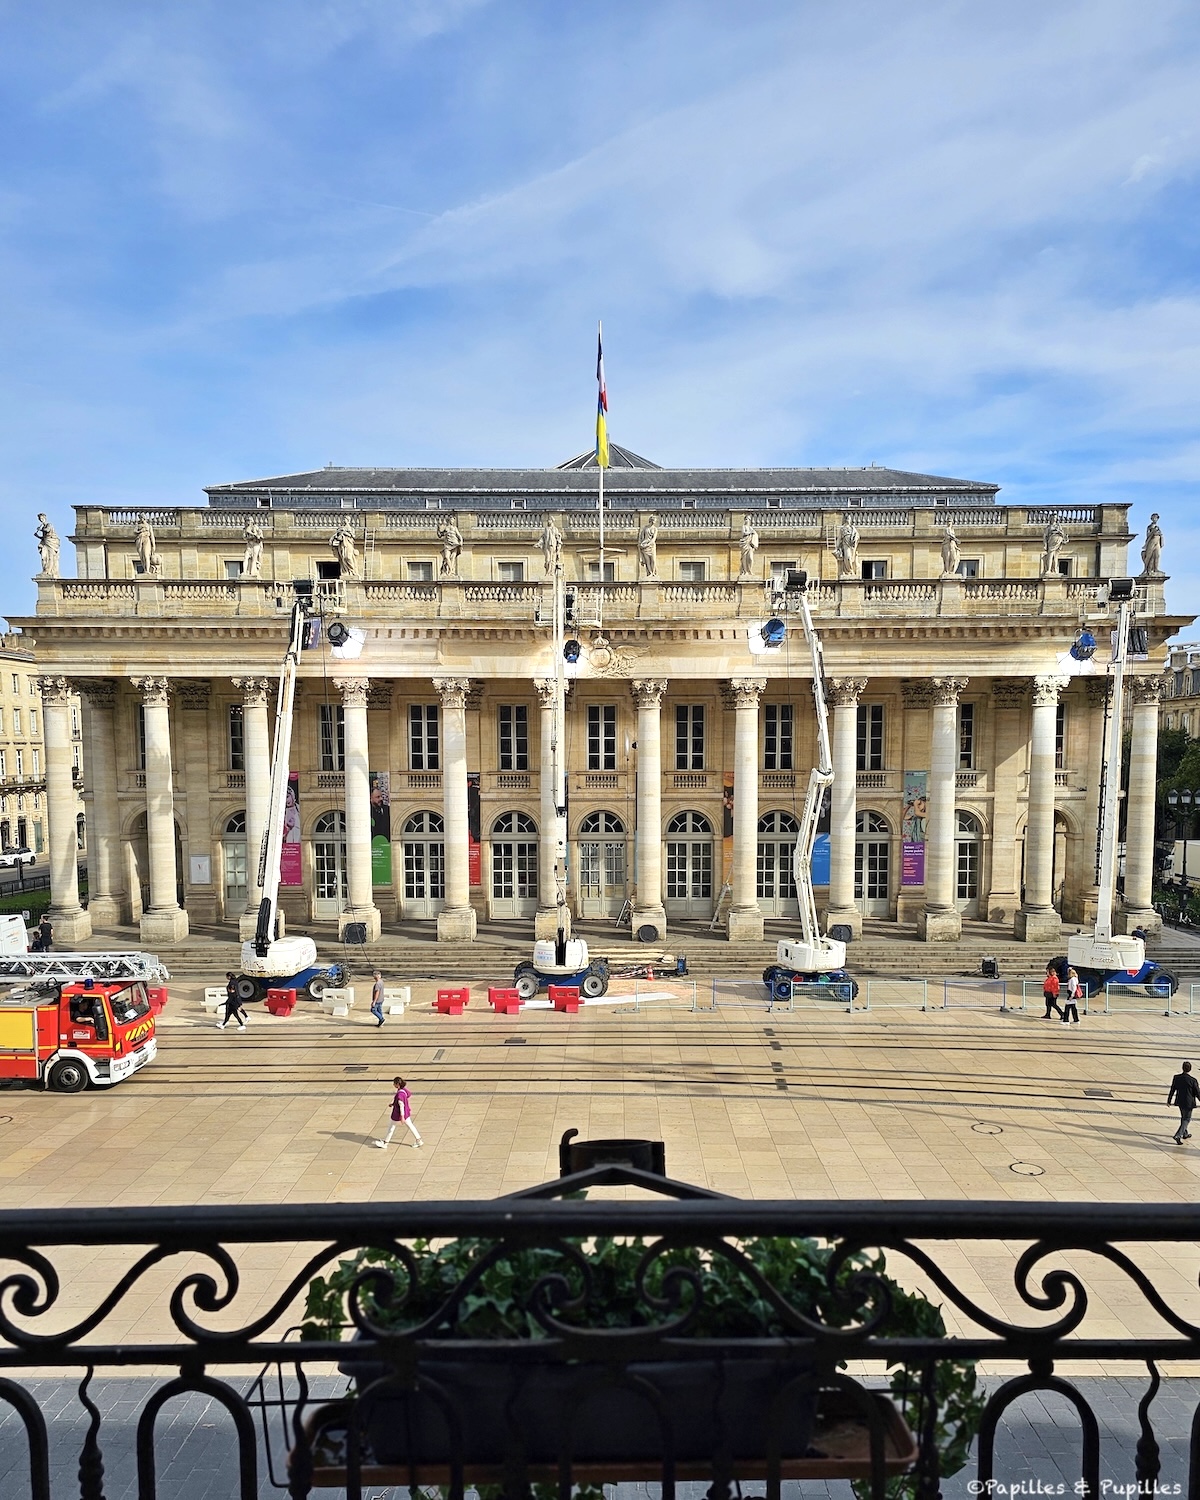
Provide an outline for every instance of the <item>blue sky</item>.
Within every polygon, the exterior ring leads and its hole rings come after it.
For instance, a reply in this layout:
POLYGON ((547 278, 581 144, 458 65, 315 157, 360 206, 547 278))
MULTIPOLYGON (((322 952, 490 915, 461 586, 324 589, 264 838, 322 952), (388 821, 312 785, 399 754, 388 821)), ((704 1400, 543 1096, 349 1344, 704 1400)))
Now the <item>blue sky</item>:
POLYGON ((613 0, 602 6, 515 0, 189 0, 186 4, 0 1, 0 509, 15 546, 0 613, 31 609, 36 511, 69 532, 72 504, 198 504, 203 484, 337 464, 554 464, 591 444, 595 318, 604 316, 612 437, 662 464, 882 464, 1001 483, 1007 501, 1073 504, 1127 498, 1136 529, 1161 512, 1171 608, 1200 610, 1200 549, 1192 523, 1200 468, 1200 190, 1200 10, 1181 0, 1008 0, 1001 5, 882 0, 613 0))

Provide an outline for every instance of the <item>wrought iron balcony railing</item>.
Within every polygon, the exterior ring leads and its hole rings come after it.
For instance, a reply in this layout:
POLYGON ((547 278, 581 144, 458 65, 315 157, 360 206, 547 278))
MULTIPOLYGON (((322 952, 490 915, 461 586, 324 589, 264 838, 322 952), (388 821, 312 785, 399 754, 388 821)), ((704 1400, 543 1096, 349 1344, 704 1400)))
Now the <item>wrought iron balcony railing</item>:
MULTIPOLYGON (((1078 1413, 1079 1496, 1100 1496, 1100 1428, 1074 1376, 1125 1361, 1145 1370, 1135 1481, 1153 1494, 1174 1402, 1155 1428, 1159 1362, 1200 1357, 1200 1304, 1193 1275, 1200 1219, 1191 1205, 744 1201, 608 1165, 496 1201, 0 1212, 0 1397, 27 1450, 8 1474, 5 1493, 49 1497, 47 1424, 37 1401, 50 1373, 70 1374, 91 1419, 78 1461, 83 1500, 103 1496, 106 1434, 95 1387, 119 1373, 146 1375, 136 1434, 137 1493, 144 1500, 174 1492, 155 1455, 172 1397, 196 1392, 227 1412, 239 1455, 220 1492, 250 1500, 264 1479, 295 1498, 334 1485, 355 1499, 389 1485, 498 1483, 505 1495, 525 1494, 530 1479, 549 1477, 566 1497, 573 1482, 654 1480, 669 1500, 679 1479, 708 1478, 713 1497, 730 1496, 733 1481, 756 1477, 775 1500, 785 1478, 855 1476, 877 1498, 898 1480, 918 1500, 935 1500, 955 1441, 978 1427, 976 1494, 991 1492, 997 1423, 1028 1392, 1059 1392, 1078 1413), (381 1267, 344 1277, 339 1294, 355 1343, 321 1333, 301 1343, 286 1335, 301 1315, 307 1287, 350 1255, 373 1248, 381 1267), (487 1276, 524 1256, 525 1290, 498 1314, 487 1276), (617 1182, 657 1191, 658 1198, 580 1201, 560 1194, 617 1182), (1020 1369, 982 1397, 972 1394, 972 1361, 1020 1369), (817 1243, 806 1287, 783 1249, 801 1239, 817 1243), (615 1287, 610 1246, 634 1242, 633 1273, 615 1287), (897 1286, 926 1290, 945 1313, 918 1317, 897 1286), (674 1380, 686 1394, 683 1416, 669 1402, 674 1380), (734 1304, 720 1302, 714 1288, 743 1287, 734 1304), (751 1335, 729 1306, 760 1319, 751 1335)), ((1200 1415, 1184 1414, 1193 1467, 1190 1494, 1196 1494, 1200 1415)))

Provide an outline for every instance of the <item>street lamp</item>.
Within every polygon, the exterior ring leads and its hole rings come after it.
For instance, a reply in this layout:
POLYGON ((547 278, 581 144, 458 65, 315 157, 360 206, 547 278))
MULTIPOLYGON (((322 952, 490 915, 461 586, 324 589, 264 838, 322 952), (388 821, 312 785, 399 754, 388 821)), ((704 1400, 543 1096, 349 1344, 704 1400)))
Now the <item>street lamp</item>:
POLYGON ((1171 788, 1167 794, 1167 802, 1175 819, 1177 839, 1181 839, 1183 843, 1183 862, 1181 876, 1186 888, 1188 884, 1187 871, 1188 835, 1192 822, 1193 806, 1200 808, 1200 789, 1183 788, 1179 789, 1171 788))

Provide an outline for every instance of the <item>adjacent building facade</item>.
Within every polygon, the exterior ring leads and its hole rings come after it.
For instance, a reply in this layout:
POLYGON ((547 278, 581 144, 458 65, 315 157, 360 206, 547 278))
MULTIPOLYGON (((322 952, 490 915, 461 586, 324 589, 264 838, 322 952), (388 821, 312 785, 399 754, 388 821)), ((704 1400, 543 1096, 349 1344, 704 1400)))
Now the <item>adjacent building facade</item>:
MULTIPOLYGON (((954 939, 964 917, 986 918, 1040 941, 1092 910, 1107 693, 1104 675, 1073 667, 1067 654, 1107 578, 1129 574, 1127 505, 1107 504, 1032 510, 998 503, 996 486, 882 469, 666 470, 616 448, 605 481, 603 558, 594 467, 586 457, 546 471, 331 469, 210 488, 207 504, 145 513, 77 506, 75 579, 41 575, 35 628, 44 708, 56 927, 64 938, 90 923, 139 922, 147 943, 181 938, 191 918, 244 924, 257 905, 257 856, 266 814, 276 681, 295 597, 362 632, 358 656, 319 647, 301 656, 281 903, 291 921, 364 922, 371 937, 399 922, 430 921, 444 940, 469 940, 482 922, 551 919, 561 896, 575 917, 627 917, 664 935, 678 922, 719 920, 736 942, 796 914, 791 852, 816 743, 810 667, 796 621, 781 648, 757 649, 786 570, 805 569, 825 656, 836 780, 815 873, 825 920, 859 931, 864 916, 914 924, 931 941, 954 939), (566 717, 568 881, 558 890, 550 753, 553 731, 552 568, 561 563, 579 660, 571 665, 566 717), (69 718, 73 693, 83 694, 91 908, 81 911, 75 888, 69 718)), ((1124 906, 1129 924, 1152 922, 1154 767, 1161 674, 1134 680, 1124 906)), ((1136 599, 1153 651, 1185 621, 1165 617, 1161 572, 1142 572, 1136 599)))
MULTIPOLYGON (((32 638, 17 631, 0 635, 0 851, 30 850, 38 861, 46 855, 48 815, 47 808, 41 694, 32 638)), ((82 740, 80 703, 76 695, 69 704, 68 719, 74 805, 73 814, 77 852, 82 853, 86 845, 82 799, 82 740)))

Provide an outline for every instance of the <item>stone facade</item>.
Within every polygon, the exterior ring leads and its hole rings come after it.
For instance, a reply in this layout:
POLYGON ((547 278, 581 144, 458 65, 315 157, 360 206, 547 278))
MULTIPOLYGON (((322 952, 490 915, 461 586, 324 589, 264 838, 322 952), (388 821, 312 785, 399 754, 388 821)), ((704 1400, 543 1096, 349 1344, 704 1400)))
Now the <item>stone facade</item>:
MULTIPOLYGON (((41 687, 32 636, 15 631, 0 636, 0 849, 28 848, 35 856, 34 874, 44 869, 47 847, 47 751, 41 687)), ((68 693, 66 723, 70 771, 67 798, 73 810, 76 852, 81 859, 86 851, 86 829, 82 796, 82 719, 78 694, 68 693)))
MULTIPOLYGON (((582 643, 566 706, 568 905, 575 916, 615 918, 628 901, 634 930, 721 917, 732 941, 759 939, 766 923, 795 916, 790 853, 816 746, 809 663, 797 619, 780 649, 756 650, 776 581, 790 568, 806 569, 829 680, 835 784, 817 894, 828 921, 860 929, 864 914, 916 925, 929 941, 954 940, 965 916, 987 918, 1041 942, 1094 905, 1103 685, 1062 665, 1080 623, 1102 621, 1096 592, 1106 577, 1127 574, 1127 506, 1110 504, 1037 511, 997 504, 994 486, 879 470, 664 471, 627 455, 607 476, 603 559, 596 507, 596 473, 583 462, 536 471, 333 470, 211 489, 208 504, 147 514, 77 507, 77 578, 39 578, 38 669, 82 691, 92 838, 91 915, 141 923, 147 941, 171 942, 194 920, 245 924, 257 901, 257 854, 266 813, 275 684, 296 593, 364 634, 356 658, 320 648, 303 653, 292 747, 295 850, 280 900, 288 921, 363 922, 370 938, 400 921, 435 921, 444 940, 471 940, 481 922, 545 918, 555 902, 547 681, 554 676, 547 536, 562 553, 571 631, 582 643), (959 545, 958 572, 945 572, 945 527, 959 545), (1045 530, 1055 520, 1065 539, 1046 564, 1045 530)), ((1130 787, 1126 896, 1133 917, 1146 919, 1152 863, 1154 714, 1135 690, 1134 731, 1143 743, 1130 787)), ((1184 622, 1165 617, 1160 583, 1140 584, 1137 602, 1155 649, 1184 622)), ((74 912, 69 890, 55 890, 56 910, 74 912)))

